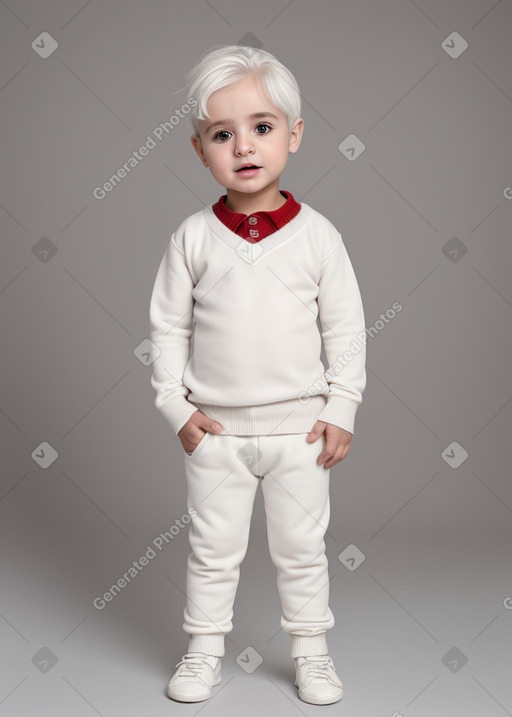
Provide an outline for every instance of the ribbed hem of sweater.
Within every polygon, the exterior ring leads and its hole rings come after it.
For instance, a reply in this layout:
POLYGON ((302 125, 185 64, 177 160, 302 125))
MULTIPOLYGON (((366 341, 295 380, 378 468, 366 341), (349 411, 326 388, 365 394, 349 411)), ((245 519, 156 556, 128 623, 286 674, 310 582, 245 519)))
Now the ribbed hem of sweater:
POLYGON ((188 397, 188 401, 208 417, 219 422, 224 427, 220 434, 241 435, 265 435, 299 433, 309 433, 326 404, 327 400, 324 395, 320 394, 309 397, 307 404, 295 399, 267 404, 252 406, 233 407, 199 403, 188 397))

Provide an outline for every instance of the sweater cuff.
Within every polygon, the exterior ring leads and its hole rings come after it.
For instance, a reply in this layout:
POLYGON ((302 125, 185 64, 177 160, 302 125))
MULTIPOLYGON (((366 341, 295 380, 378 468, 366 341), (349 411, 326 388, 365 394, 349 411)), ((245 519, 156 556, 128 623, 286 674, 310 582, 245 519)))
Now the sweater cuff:
POLYGON ((172 400, 161 406, 160 410, 176 434, 177 434, 189 419, 192 414, 198 410, 195 406, 188 401, 185 397, 180 396, 172 400))
POLYGON ((352 400, 336 396, 330 396, 325 406, 322 411, 318 416, 317 420, 332 424, 342 428, 354 435, 355 417, 359 404, 352 400))

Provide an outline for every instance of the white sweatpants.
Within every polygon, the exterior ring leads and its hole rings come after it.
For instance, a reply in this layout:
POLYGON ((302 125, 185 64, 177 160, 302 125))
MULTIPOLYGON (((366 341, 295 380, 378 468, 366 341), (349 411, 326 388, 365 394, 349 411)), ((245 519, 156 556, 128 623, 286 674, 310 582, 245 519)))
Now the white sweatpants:
POLYGON ((324 537, 330 519, 329 470, 315 462, 325 445, 325 435, 313 443, 306 443, 306 434, 261 435, 249 436, 206 433, 190 456, 185 453, 185 468, 188 491, 187 505, 198 513, 191 518, 189 539, 192 550, 188 558, 183 630, 190 634, 188 651, 200 651, 219 656, 225 655, 224 636, 233 629, 233 607, 240 574, 240 565, 247 551, 251 519, 256 491, 261 482, 264 500, 270 556, 277 569, 277 585, 282 607, 281 628, 291 636, 291 657, 327 654, 326 631, 334 626, 335 620, 329 606, 329 579, 324 537))

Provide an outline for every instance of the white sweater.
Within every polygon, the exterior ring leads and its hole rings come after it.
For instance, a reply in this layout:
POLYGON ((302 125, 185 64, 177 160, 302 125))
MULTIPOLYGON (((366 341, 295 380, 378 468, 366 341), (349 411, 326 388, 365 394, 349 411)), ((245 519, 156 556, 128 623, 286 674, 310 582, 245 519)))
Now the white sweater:
POLYGON ((151 383, 156 392, 155 404, 177 434, 196 409, 223 424, 225 434, 260 435, 309 432, 317 419, 339 426, 353 434, 356 412, 366 385, 366 334, 362 301, 356 277, 340 233, 328 219, 303 202, 297 215, 281 228, 253 245, 220 222, 210 205, 185 219, 172 235, 158 270, 150 302, 150 316, 153 368, 151 383), (327 371, 320 358, 322 337, 329 366, 327 371))

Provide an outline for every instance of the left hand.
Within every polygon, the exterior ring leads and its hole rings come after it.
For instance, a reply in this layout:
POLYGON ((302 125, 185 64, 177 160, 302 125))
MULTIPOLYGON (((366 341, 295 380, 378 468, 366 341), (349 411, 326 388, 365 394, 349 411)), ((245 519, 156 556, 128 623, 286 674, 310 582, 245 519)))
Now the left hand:
POLYGON ((318 420, 317 420, 309 434, 307 435, 306 440, 309 443, 316 441, 325 431, 326 443, 325 448, 317 459, 317 465, 321 465, 325 462, 324 469, 328 469, 340 462, 348 455, 353 434, 338 426, 318 420))

